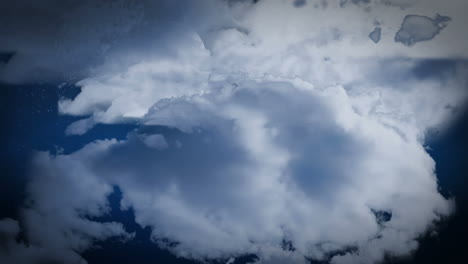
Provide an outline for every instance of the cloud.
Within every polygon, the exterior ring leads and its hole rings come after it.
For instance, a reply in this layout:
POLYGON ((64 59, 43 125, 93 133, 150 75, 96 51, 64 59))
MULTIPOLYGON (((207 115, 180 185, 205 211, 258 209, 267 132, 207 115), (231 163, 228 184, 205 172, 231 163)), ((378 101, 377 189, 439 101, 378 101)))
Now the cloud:
MULTIPOLYGON (((350 56, 359 57, 396 55, 423 58, 429 56, 438 58, 460 56, 467 57, 466 50, 468 39, 463 33, 467 20, 463 12, 466 2, 462 0, 439 1, 429 0, 423 4, 417 1, 352 1, 352 6, 339 0, 331 1, 325 6, 321 0, 311 1, 297 9, 292 1, 237 1, 205 0, 194 3, 187 1, 141 1, 134 3, 124 0, 112 1, 102 0, 98 2, 69 0, 61 1, 48 0, 39 4, 30 0, 19 0, 12 4, 4 1, 0 7, 0 16, 3 27, 0 28, 0 53, 15 53, 6 67, 0 68, 0 79, 4 82, 20 83, 39 81, 67 81, 74 82, 97 74, 128 67, 145 59, 168 55, 180 48, 186 35, 195 33, 201 36, 206 47, 224 29, 243 29, 264 44, 289 44, 309 39, 310 44, 327 41, 328 45, 320 49, 321 56, 350 56), (437 11, 453 19, 447 28, 435 39, 418 44, 418 49, 411 49, 394 42, 394 37, 405 17, 410 14, 427 17, 434 17, 437 11), (365 40, 373 21, 380 21, 384 34, 377 47, 365 40), (342 38, 331 41, 318 36, 333 33, 341 33, 342 38), (279 21, 289 21, 280 26, 279 21)), ((267 46, 262 45, 261 51, 267 46)))
MULTIPOLYGON (((260 263, 291 262, 304 263, 305 258, 322 259, 336 251, 356 244, 356 250, 346 255, 333 257, 330 261, 338 263, 361 261, 371 263, 381 260, 385 254, 401 255, 410 253, 417 246, 416 238, 436 221, 451 212, 453 206, 438 193, 433 162, 414 133, 403 137, 391 127, 369 115, 358 114, 353 109, 352 99, 341 86, 316 89, 305 83, 274 79, 260 81, 244 80, 229 89, 193 97, 180 98, 165 106, 175 121, 171 126, 182 129, 160 134, 152 131, 151 125, 145 125, 129 134, 125 141, 98 141, 75 153, 50 159, 43 155, 39 164, 47 164, 48 173, 40 173, 37 180, 45 189, 32 186, 31 190, 37 190, 35 206, 30 210, 39 211, 56 203, 57 187, 70 186, 71 200, 60 200, 62 207, 83 210, 91 214, 100 214, 110 185, 117 185, 123 192, 122 208, 133 207, 137 224, 151 227, 154 242, 180 256, 197 259, 235 257, 246 253, 257 254, 260 263), (80 180, 80 184, 46 180, 56 174, 56 166, 67 181, 80 180), (376 211, 391 212, 391 218, 384 221, 376 215, 376 211), (282 245, 284 240, 290 241, 295 251, 285 251, 282 245), (186 115, 184 109, 189 109, 194 115, 186 115), (156 148, 150 143, 154 140, 159 144, 156 148), (61 166, 76 169, 61 170, 61 166), (87 180, 94 184, 86 187, 87 180), (101 187, 94 182, 104 182, 101 187)), ((67 221, 57 214, 46 213, 34 219, 43 225, 65 222, 64 229, 75 227, 76 215, 67 221)), ((157 105, 142 120, 152 124, 160 119, 157 105)), ((70 238, 67 242, 78 248, 90 245, 79 235, 76 241, 70 238)), ((83 233, 91 227, 79 225, 83 233)), ((51 231, 59 229, 60 225, 54 224, 51 231)), ((102 232, 114 235, 121 232, 102 232)))
POLYGON ((378 43, 380 41, 381 37, 381 28, 379 27, 375 27, 373 31, 369 34, 369 38, 375 43, 378 43))
POLYGON ((400 42, 405 45, 410 46, 414 45, 417 42, 430 40, 440 33, 441 30, 446 27, 451 18, 447 16, 442 16, 438 14, 434 19, 425 16, 411 15, 406 16, 401 26, 400 30, 396 33, 395 38, 395 42, 400 42))
POLYGON ((0 3, 0 21, 3 26, 0 29, 0 52, 15 52, 15 56, 10 61, 8 66, 0 70, 0 81, 15 83, 42 81, 76 81, 84 78, 94 71, 96 67, 105 63, 110 64, 129 65, 150 54, 170 54, 172 43, 180 43, 178 36, 187 31, 206 29, 215 18, 216 27, 223 27, 229 20, 226 11, 225 1, 205 0, 196 3, 189 1, 176 2, 167 0, 134 2, 123 0, 113 1, 109 0, 89 1, 68 0, 64 1, 48 0, 39 4, 35 1, 27 0, 19 0, 13 4, 5 2, 0 3), (140 53, 145 49, 147 53, 140 53))
MULTIPOLYGON (((86 263, 79 253, 91 247, 96 240, 103 240, 112 237, 116 237, 122 240, 130 239, 133 235, 125 232, 122 223, 92 221, 93 217, 97 217, 105 214, 109 211, 107 197, 113 188, 97 177, 86 173, 86 168, 82 167, 81 161, 72 160, 65 156, 52 157, 47 153, 37 153, 33 165, 34 174, 28 186, 28 199, 25 207, 22 211, 22 223, 26 229, 22 230, 26 242, 18 242, 19 229, 18 222, 10 219, 3 219, 0 223, 1 236, 6 238, 5 247, 0 250, 0 260, 5 263, 86 263)), ((85 149, 78 151, 75 155, 88 155, 100 148, 105 148, 106 142, 102 142, 97 146, 88 145, 85 149)))
MULTIPOLYGON (((354 5, 341 5, 339 0, 324 6, 308 2, 299 8, 291 1, 206 1, 196 3, 167 1, 143 2, 135 6, 124 1, 99 5, 77 3, 66 30, 45 27, 44 37, 65 41, 72 54, 60 57, 40 43, 32 47, 17 45, 33 27, 24 21, 11 20, 26 29, 4 44, 5 48, 17 47, 16 54, 0 74, 6 81, 29 81, 25 73, 37 66, 59 77, 71 70, 81 91, 75 98, 62 98, 58 101, 60 114, 83 117, 67 128, 66 134, 83 135, 96 124, 134 123, 140 125, 121 142, 114 139, 92 142, 75 153, 54 155, 42 152, 36 155, 22 220, 30 246, 46 250, 47 254, 65 262, 83 262, 78 253, 93 246, 93 242, 114 237, 131 238, 121 223, 93 221, 108 212, 107 197, 116 185, 123 193, 122 208, 133 208, 137 224, 151 227, 153 242, 181 257, 197 259, 228 259, 255 253, 259 263, 304 263, 308 258, 340 263, 376 263, 388 255, 406 255, 417 248, 417 238, 454 210, 452 202, 439 194, 434 162, 424 148, 424 138, 429 129, 440 129, 455 116, 452 110, 466 103, 466 39, 458 31, 465 16, 459 11, 464 4, 455 0, 450 5, 432 1, 423 6, 416 3, 353 1, 354 5), (438 37, 411 47, 399 44, 386 34, 397 31, 407 13, 427 14, 428 6, 454 19, 438 37), (451 68, 426 76, 419 71, 427 61, 456 56, 451 68), (377 44, 369 41, 369 28, 377 20, 382 33, 377 44), (85 27, 78 26, 84 13, 90 12, 90 18, 85 27), (86 45, 78 44, 76 36, 89 38, 86 45), (41 65, 24 65, 28 59, 41 65), (109 11, 101 22, 102 8, 109 11), (459 37, 457 42, 446 42, 453 37, 459 37), (75 65, 70 58, 79 58, 75 65)), ((58 4, 52 10, 34 9, 39 21, 48 25, 51 21, 43 19, 43 13, 64 11, 58 4)), ((26 1, 26 11, 33 7, 26 1)))
POLYGON ((302 6, 306 5, 306 0, 296 0, 292 3, 294 3, 294 6, 298 7, 302 7, 302 6))
POLYGON ((160 150, 164 149, 168 147, 168 144, 165 139, 163 135, 158 134, 148 135, 143 134, 139 136, 141 137, 141 139, 146 146, 152 148, 158 149, 160 150))
POLYGON ((54 263, 46 253, 45 251, 40 249, 40 248, 28 246, 25 244, 17 241, 17 236, 19 235, 20 229, 18 222, 10 218, 0 219, 0 262, 8 264, 19 263, 30 263, 40 261, 50 261, 50 263, 54 263))
MULTIPOLYGON (((344 8, 331 6, 324 9, 318 9, 309 4, 299 9, 290 4, 281 3, 277 1, 266 1, 251 5, 241 2, 234 2, 228 9, 222 8, 225 19, 216 17, 199 22, 199 8, 188 9, 186 16, 187 22, 182 25, 164 22, 170 30, 157 38, 160 43, 149 47, 152 37, 142 37, 137 41, 132 41, 138 48, 116 47, 115 52, 91 74, 77 83, 83 91, 74 99, 62 99, 59 103, 60 113, 67 115, 83 116, 87 119, 79 120, 66 131, 70 134, 82 134, 98 123, 138 122, 156 102, 166 99, 209 93, 217 79, 224 78, 229 82, 235 81, 237 75, 247 74, 252 78, 262 78, 265 74, 289 79, 298 78, 320 87, 366 81, 359 77, 373 66, 386 67, 387 61, 400 58, 403 64, 412 59, 416 62, 421 59, 436 59, 442 57, 464 56, 458 48, 445 44, 464 42, 459 34, 421 43, 416 50, 398 44, 384 34, 380 34, 378 46, 368 40, 370 18, 379 21, 381 33, 398 34, 394 28, 400 28, 403 19, 408 11, 427 12, 417 5, 405 10, 377 5, 368 13, 355 6, 344 8), (280 26, 275 16, 282 16, 288 23, 280 26), (441 39, 446 42, 441 44, 434 41, 441 39), (450 41, 449 38, 457 38, 457 42, 450 41), (383 10, 393 15, 388 17, 383 10)), ((447 31, 458 26, 456 4, 444 8, 453 18, 452 24, 444 30, 445 34, 454 34, 447 31)), ((146 33, 137 27, 135 34, 146 33)))

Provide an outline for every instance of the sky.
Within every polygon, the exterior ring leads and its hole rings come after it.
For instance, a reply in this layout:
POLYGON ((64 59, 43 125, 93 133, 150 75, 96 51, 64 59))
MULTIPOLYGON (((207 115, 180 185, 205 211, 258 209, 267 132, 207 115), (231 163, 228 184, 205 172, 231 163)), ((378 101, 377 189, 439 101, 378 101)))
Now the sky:
POLYGON ((362 264, 385 263, 464 263, 467 211, 467 156, 468 36, 465 32, 467 2, 460 0, 441 1, 429 0, 266 0, 132 1, 24 0, 0 3, 0 84, 1 98, 0 263, 300 263, 362 264))

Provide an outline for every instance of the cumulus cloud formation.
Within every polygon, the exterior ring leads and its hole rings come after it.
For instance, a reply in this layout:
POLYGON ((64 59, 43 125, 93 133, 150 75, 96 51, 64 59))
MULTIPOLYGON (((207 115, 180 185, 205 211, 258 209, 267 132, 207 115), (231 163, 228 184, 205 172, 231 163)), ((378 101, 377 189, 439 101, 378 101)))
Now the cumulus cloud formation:
MULTIPOLYGON (((106 214, 109 210, 107 197, 112 191, 112 187, 96 176, 85 173, 86 169, 82 165, 71 160, 65 156, 52 157, 46 153, 38 153, 35 157, 32 168, 34 176, 28 186, 28 199, 22 213, 22 220, 25 228, 22 232, 24 241, 18 240, 20 229, 16 221, 9 219, 0 220, 0 238, 2 245, 0 252, 0 261, 7 264, 20 263, 86 263, 78 253, 91 247, 95 241, 115 237, 124 240, 132 238, 132 234, 125 232, 122 224, 113 222, 104 223, 92 221, 92 218, 106 214)), ((89 146, 74 155, 85 155, 92 159, 93 146, 89 146)), ((104 148, 105 142, 95 147, 104 148)))
MULTIPOLYGON (((427 130, 442 128, 466 101, 466 46, 468 37, 460 34, 464 22, 463 1, 429 1, 423 4, 416 1, 330 1, 327 5, 322 1, 206 1, 143 1, 138 4, 126 1, 70 3, 76 5, 68 10, 59 3, 47 10, 25 1, 13 8, 15 12, 35 11, 33 18, 47 25, 39 36, 31 35, 34 26, 13 17, 4 18, 13 26, 24 28, 17 35, 0 34, 0 50, 15 50, 15 54, 0 71, 0 79, 9 82, 76 78, 81 91, 75 98, 63 98, 58 102, 60 114, 83 117, 65 130, 68 135, 82 135, 99 123, 110 124, 133 123, 140 126, 120 141, 113 139, 91 142, 75 153, 54 155, 42 152, 36 155, 23 218, 29 247, 15 240, 19 227, 14 220, 2 220, 0 226, 6 248, 0 255, 11 262, 13 248, 43 253, 59 262, 78 263, 85 261, 77 254, 91 247, 94 241, 111 237, 132 238, 121 223, 92 220, 108 212, 108 196, 116 185, 122 190, 121 209, 133 208, 137 224, 151 227, 153 241, 178 256, 194 259, 230 259, 245 254, 256 254, 258 263, 307 263, 307 259, 325 260, 331 263, 376 263, 388 255, 397 256, 409 254, 417 248, 417 238, 454 210, 451 201, 439 195, 434 162, 423 146, 427 130), (421 31, 427 22, 407 18, 409 14, 431 15, 439 11, 454 19, 443 31, 430 29, 421 31), (425 76, 420 69, 426 63, 446 57, 457 58, 450 69, 425 76), (56 40, 63 53, 45 47, 50 39, 56 40), (412 46, 394 42, 395 33, 404 44, 431 39, 412 46), (38 76, 28 74, 38 69, 45 73, 38 76), (369 35, 377 20, 380 29, 369 35), (37 42, 33 46, 25 42, 28 37, 37 42), (45 20, 43 13, 55 15, 45 20), (86 44, 76 42, 85 36, 86 44), (161 132, 157 127, 169 128, 161 132)), ((8 34, 9 27, 0 29, 8 34)))

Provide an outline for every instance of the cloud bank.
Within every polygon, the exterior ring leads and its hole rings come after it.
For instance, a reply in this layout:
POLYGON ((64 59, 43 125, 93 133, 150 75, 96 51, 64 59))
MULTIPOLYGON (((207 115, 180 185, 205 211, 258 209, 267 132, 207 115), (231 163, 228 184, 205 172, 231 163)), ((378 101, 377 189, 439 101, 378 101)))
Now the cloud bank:
POLYGON ((424 139, 428 130, 442 128, 466 102, 466 37, 459 32, 465 18, 460 12, 463 1, 421 3, 417 1, 229 1, 166 1, 75 3, 71 13, 59 2, 51 8, 32 7, 28 0, 14 8, 33 10, 38 20, 48 25, 39 36, 31 35, 32 25, 14 18, 6 18, 13 28, 22 27, 18 35, 7 37, 0 48, 16 52, 0 70, 0 79, 10 82, 77 78, 82 91, 74 98, 63 98, 58 102, 60 114, 83 117, 65 130, 68 135, 83 135, 96 124, 134 123, 140 125, 123 140, 110 139, 92 142, 74 153, 54 155, 43 152, 36 154, 22 219, 27 243, 15 242, 20 228, 14 220, 4 219, 0 224, 5 250, 0 251, 0 260, 6 263, 17 263, 15 254, 27 250, 30 263, 45 256, 57 262, 74 263, 85 262, 78 253, 92 247, 95 241, 115 237, 123 240, 132 238, 121 223, 101 222, 92 219, 109 212, 107 197, 117 185, 122 191, 121 209, 134 208, 136 223, 151 227, 153 241, 178 256, 197 260, 234 258, 246 254, 258 255, 257 263, 307 263, 307 259, 325 260, 331 263, 375 263, 387 256, 407 255, 417 248, 417 238, 432 227, 434 223, 453 211, 452 202, 439 194, 434 162, 424 148, 424 139), (419 69, 432 60, 456 57, 451 68, 425 75, 419 69), (451 18, 444 29, 431 18, 436 11, 451 18), (58 41, 65 54, 46 47, 51 39, 58 41), (368 35, 376 26, 380 27, 378 40, 368 35), (28 72, 43 69, 44 74, 30 76, 28 72), (46 20, 42 12, 58 15, 46 20), (34 45, 25 42, 26 35, 34 40, 34 45))

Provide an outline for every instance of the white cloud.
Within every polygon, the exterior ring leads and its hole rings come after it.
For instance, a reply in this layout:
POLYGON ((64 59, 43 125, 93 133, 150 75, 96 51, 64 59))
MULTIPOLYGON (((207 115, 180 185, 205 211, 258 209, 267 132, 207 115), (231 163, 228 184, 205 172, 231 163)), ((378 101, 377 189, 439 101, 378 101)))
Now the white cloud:
POLYGON ((114 142, 103 141, 95 144, 91 144, 73 155, 79 159, 74 160, 66 156, 51 157, 48 153, 36 153, 33 167, 34 174, 28 186, 28 199, 25 207, 22 211, 22 222, 25 228, 24 233, 27 243, 15 242, 19 232, 18 222, 6 219, 0 222, 0 233, 5 233, 2 228, 6 226, 6 251, 0 250, 0 260, 4 263, 72 263, 86 263, 79 253, 91 247, 96 240, 102 240, 112 237, 119 237, 123 240, 132 238, 132 234, 128 234, 124 229, 121 223, 109 222, 100 222, 92 220, 92 218, 102 216, 109 211, 107 197, 112 190, 111 186, 95 175, 88 173, 88 169, 82 165, 83 159, 90 158, 114 142))
POLYGON ((158 149, 162 150, 168 147, 168 144, 165 139, 163 135, 158 134, 148 135, 143 135, 145 134, 141 135, 140 136, 141 139, 147 147, 158 149))
MULTIPOLYGON (((85 117, 67 127, 68 134, 83 134, 95 124, 135 122, 142 125, 123 141, 95 141, 73 154, 52 156, 44 153, 37 154, 35 172, 29 187, 29 204, 24 213, 27 235, 33 244, 57 252, 83 251, 91 246, 93 241, 115 236, 130 237, 119 223, 97 223, 88 218, 107 213, 107 196, 116 184, 123 192, 122 208, 133 207, 137 224, 151 227, 153 240, 180 256, 197 259, 234 257, 247 253, 257 254, 259 263, 304 262, 304 257, 324 259, 331 253, 353 247, 353 251, 331 258, 332 263, 376 263, 386 255, 406 255, 417 247, 416 238, 453 210, 452 203, 438 193, 434 162, 424 148, 424 136, 429 128, 440 128, 453 117, 453 110, 466 102, 466 69, 463 63, 454 63, 454 68, 429 77, 419 76, 416 70, 424 58, 466 57, 467 39, 459 33, 465 16, 460 12, 464 3, 453 0, 451 5, 430 0, 428 6, 415 1, 401 9, 398 1, 374 1, 341 7, 337 0, 326 6, 316 6, 312 3, 293 5, 291 1, 261 1, 255 5, 239 1, 207 1, 197 5, 187 3, 187 7, 163 1, 161 5, 132 9, 144 23, 130 26, 114 36, 120 40, 120 34, 130 37, 111 43, 104 60, 77 83, 82 89, 75 99, 63 99, 58 103, 61 114, 85 117), (426 14, 439 12, 454 19, 435 39, 407 47, 393 40, 407 13, 426 14), (381 40, 376 45, 368 37, 376 19, 382 30, 381 40), (154 125, 177 128, 167 133, 150 131, 154 125), (286 251, 281 247, 284 240, 290 241, 296 251, 286 251), (376 212, 389 215, 388 219, 379 219, 376 212), (165 243, 161 237, 178 244, 165 243)), ((23 73, 13 64, 7 75, 14 79, 23 73)), ((97 33, 89 34, 91 40, 101 39, 102 33, 98 27, 97 33)), ((107 18, 112 23, 122 10, 118 9, 107 18)))
MULTIPOLYGON (((324 9, 315 7, 311 4, 298 8, 286 1, 262 1, 249 8, 233 6, 229 9, 221 9, 226 18, 222 19, 216 16, 201 23, 198 18, 200 10, 187 11, 185 25, 169 23, 171 30, 178 34, 165 34, 160 38, 141 38, 136 44, 160 41, 155 46, 130 51, 131 57, 127 48, 118 48, 105 62, 86 78, 77 83, 83 90, 74 100, 64 99, 59 102, 60 113, 70 115, 91 115, 91 118, 78 121, 68 129, 70 134, 83 134, 96 123, 134 122, 142 118, 153 104, 159 100, 206 94, 214 89, 222 89, 223 83, 234 83, 237 78, 261 79, 267 76, 289 79, 300 79, 320 88, 338 85, 346 85, 358 82, 371 93, 378 93, 382 85, 396 85, 390 83, 376 84, 375 76, 368 76, 369 73, 384 75, 390 61, 395 60, 394 65, 409 70, 418 60, 459 56, 466 57, 463 53, 466 49, 449 46, 455 43, 463 43, 465 38, 448 29, 459 27, 458 23, 464 19, 458 13, 461 3, 441 6, 431 1, 432 10, 440 10, 452 18, 451 24, 432 40, 419 43, 414 47, 407 47, 393 41, 407 13, 428 14, 426 6, 415 4, 403 9, 385 5, 373 4, 370 10, 354 5, 343 8, 332 4, 324 9), (377 45, 367 38, 377 20, 383 33, 380 41, 377 45)), ((464 100, 464 96, 458 96, 452 104, 458 105, 464 100)), ((460 93, 437 91, 445 97, 460 93)), ((397 89, 400 91, 418 84, 399 83, 410 86, 397 89)), ((439 83, 427 83, 428 86, 438 85, 445 80, 438 79, 439 83)), ((459 82, 449 89, 461 89, 459 82)), ((408 74, 397 68, 395 74, 408 74)), ((430 100, 438 97, 431 95, 430 100)))
MULTIPOLYGON (((357 253, 331 259, 337 264, 350 258, 371 263, 382 259, 384 253, 398 255, 410 253, 416 246, 415 239, 441 217, 451 212, 451 203, 438 194, 433 161, 414 134, 403 136, 370 115, 360 115, 353 110, 352 100, 342 87, 332 87, 322 90, 292 81, 252 81, 246 80, 228 92, 209 94, 186 100, 184 106, 197 110, 193 121, 177 103, 166 105, 169 109, 173 106, 179 111, 171 111, 175 127, 190 128, 187 132, 177 132, 164 135, 165 148, 154 148, 145 141, 149 138, 163 139, 159 134, 132 132, 126 141, 107 141, 93 143, 79 152, 47 161, 51 168, 67 161, 82 169, 74 173, 63 171, 70 180, 78 178, 118 185, 123 193, 122 207, 133 207, 137 224, 151 227, 154 240, 179 256, 198 259, 211 258, 227 258, 247 253, 258 254, 260 263, 285 259, 301 262, 305 256, 319 259, 336 250, 355 245, 357 253), (392 216, 388 221, 379 223, 372 210, 389 212, 392 216), (292 252, 282 250, 282 239, 290 241, 296 250, 292 252), (166 238, 179 244, 170 246, 157 238, 166 238), (178 148, 176 142, 182 142, 183 148, 178 148)), ((99 198, 88 197, 89 189, 80 184, 83 189, 81 199, 100 199, 93 202, 76 201, 77 205, 105 204, 106 189, 93 191, 99 198)), ((35 196, 44 199, 57 192, 49 183, 46 192, 35 196)), ((157 107, 146 115, 145 120, 157 120, 159 112, 157 107)), ((45 222, 54 222, 55 215, 46 214, 45 222)), ((50 204, 49 200, 38 201, 38 206, 50 204)), ((99 207, 86 210, 100 212, 99 207)), ((75 204, 75 198, 65 203, 75 204)))

